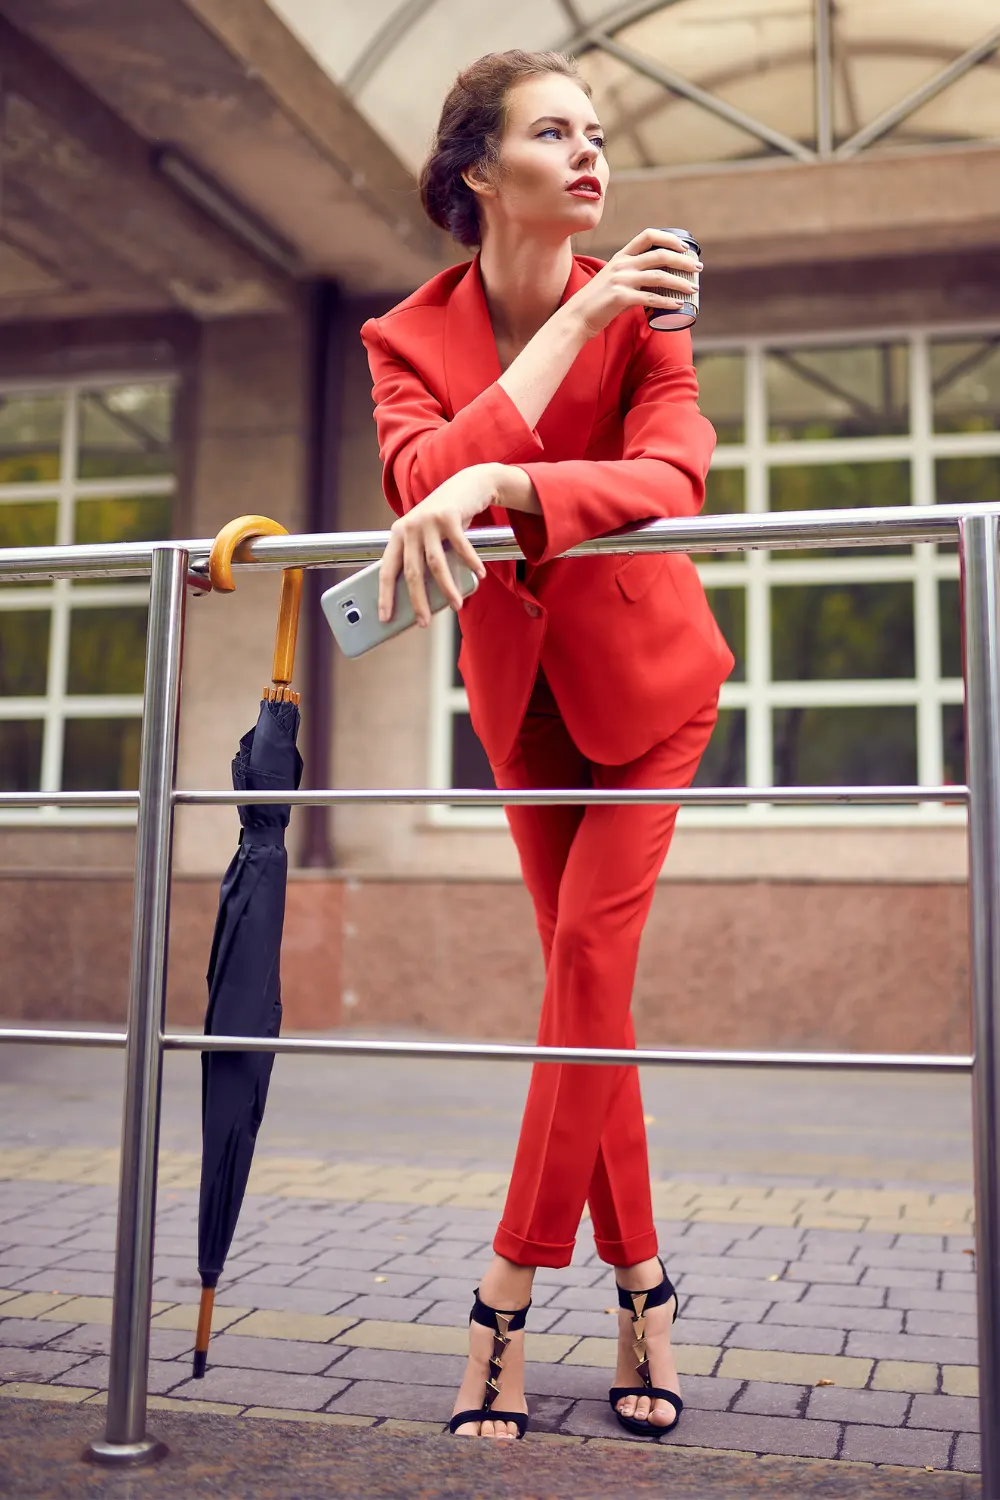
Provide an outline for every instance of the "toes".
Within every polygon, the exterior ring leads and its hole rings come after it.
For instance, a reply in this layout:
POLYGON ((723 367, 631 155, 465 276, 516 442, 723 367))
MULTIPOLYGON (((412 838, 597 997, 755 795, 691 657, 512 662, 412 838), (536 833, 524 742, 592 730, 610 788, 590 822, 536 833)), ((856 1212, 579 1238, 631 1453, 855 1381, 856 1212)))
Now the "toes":
POLYGON ((518 1430, 516 1424, 508 1422, 506 1425, 507 1433, 507 1438, 516 1440, 518 1436, 518 1430))
POLYGON ((617 1409, 620 1414, 627 1417, 632 1417, 635 1415, 636 1401, 636 1397, 625 1397, 619 1403, 617 1409))
POLYGON ((481 1424, 472 1422, 467 1422, 455 1429, 455 1435, 466 1437, 479 1437, 481 1424))
POLYGON ((636 1404, 635 1412, 635 1416, 637 1420, 643 1421, 648 1419, 651 1405, 648 1397, 640 1397, 636 1404))
POLYGON ((482 1421, 479 1427, 479 1436, 486 1438, 492 1438, 495 1434, 495 1429, 496 1425, 492 1420, 482 1421))
POLYGON ((653 1404, 653 1408, 649 1416, 650 1423, 660 1427, 672 1425, 676 1415, 676 1411, 672 1404, 662 1400, 656 1400, 653 1404))

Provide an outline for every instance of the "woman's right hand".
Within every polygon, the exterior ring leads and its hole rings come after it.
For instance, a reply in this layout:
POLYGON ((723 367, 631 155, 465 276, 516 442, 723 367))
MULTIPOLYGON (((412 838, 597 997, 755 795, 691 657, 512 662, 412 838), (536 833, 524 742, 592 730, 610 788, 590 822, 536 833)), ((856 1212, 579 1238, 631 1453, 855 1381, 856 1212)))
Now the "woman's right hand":
POLYGON ((664 230, 647 227, 611 258, 603 268, 581 288, 559 309, 559 313, 578 321, 588 339, 603 330, 620 313, 633 306, 672 308, 696 290, 689 273, 701 270, 701 262, 681 240, 664 230))

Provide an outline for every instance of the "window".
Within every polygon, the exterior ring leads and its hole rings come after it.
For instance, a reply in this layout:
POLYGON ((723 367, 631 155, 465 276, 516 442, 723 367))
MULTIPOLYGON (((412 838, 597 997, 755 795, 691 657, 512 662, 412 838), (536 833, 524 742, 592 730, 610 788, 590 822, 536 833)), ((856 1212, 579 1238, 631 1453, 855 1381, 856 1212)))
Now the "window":
MULTIPOLYGON (((92 579, 0 585, 0 790, 125 790, 137 786, 148 593, 147 584, 92 579)), ((0 389, 0 547, 11 547, 156 539, 169 537, 174 486, 173 389, 168 381, 121 380, 32 389, 0 389)), ((78 813, 46 809, 36 812, 6 813, 5 820, 126 821, 133 815, 114 811, 78 813)))
MULTIPOLYGON (((965 780, 957 548, 949 544, 702 555, 695 558, 715 614, 738 662, 722 692, 719 724, 699 771, 697 785, 938 784, 965 780)), ((796 510, 936 503, 1000 502, 1000 331, 929 332, 907 330, 883 335, 853 334, 698 348, 701 407, 715 424, 720 441, 709 479, 705 512, 796 510)), ((490 785, 485 758, 469 726, 464 694, 454 666, 457 632, 451 613, 438 617, 432 774, 436 785, 490 785)), ((687 819, 717 823, 955 819, 962 811, 928 805, 921 808, 691 809, 687 819)), ((495 813, 444 810, 441 821, 494 822, 495 813)))

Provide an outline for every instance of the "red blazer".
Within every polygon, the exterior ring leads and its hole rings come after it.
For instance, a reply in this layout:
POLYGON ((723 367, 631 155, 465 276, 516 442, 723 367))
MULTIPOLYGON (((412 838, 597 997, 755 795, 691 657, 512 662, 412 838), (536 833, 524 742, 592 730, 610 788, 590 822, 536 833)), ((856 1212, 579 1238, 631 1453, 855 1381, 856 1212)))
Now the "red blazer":
MULTIPOLYGON (((486 461, 519 465, 531 476, 542 506, 541 517, 492 506, 476 524, 512 526, 527 561, 525 582, 516 579, 514 561, 487 563, 487 576, 459 613, 463 639, 459 662, 474 727, 494 767, 511 755, 540 662, 573 741, 588 758, 603 764, 624 764, 671 735, 715 694, 735 663, 707 604, 695 567, 685 553, 637 554, 560 560, 560 554, 577 543, 647 519, 698 513, 716 434, 696 406, 697 387, 688 333, 650 333, 641 307, 622 314, 585 345, 533 431, 497 381, 501 372, 477 258, 438 274, 382 317, 367 321, 360 332, 369 356, 385 495, 397 515, 413 507, 453 473, 486 461)), ((601 268, 599 259, 575 256, 564 301, 601 268)))

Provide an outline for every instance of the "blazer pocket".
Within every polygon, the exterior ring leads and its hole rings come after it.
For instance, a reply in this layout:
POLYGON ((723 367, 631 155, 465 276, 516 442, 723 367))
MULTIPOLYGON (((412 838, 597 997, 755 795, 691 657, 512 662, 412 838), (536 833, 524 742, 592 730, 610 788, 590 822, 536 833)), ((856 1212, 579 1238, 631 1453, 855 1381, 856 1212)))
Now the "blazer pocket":
POLYGON ((636 602, 644 596, 655 581, 662 573, 666 560, 665 554, 647 553, 643 552, 626 558, 616 571, 615 580, 624 597, 632 602, 636 602))

